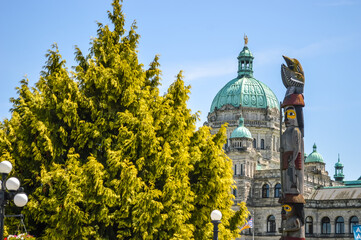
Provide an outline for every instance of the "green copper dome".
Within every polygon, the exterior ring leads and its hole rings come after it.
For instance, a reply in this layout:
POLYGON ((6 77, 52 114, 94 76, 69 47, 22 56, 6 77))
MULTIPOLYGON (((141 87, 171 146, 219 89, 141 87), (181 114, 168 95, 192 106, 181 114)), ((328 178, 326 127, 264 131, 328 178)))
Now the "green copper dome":
POLYGON ((244 118, 240 118, 239 122, 239 126, 233 131, 230 138, 247 138, 252 139, 252 136, 250 131, 245 127, 244 126, 244 118))
POLYGON ((313 146, 313 152, 307 157, 305 162, 308 163, 314 162, 318 162, 322 163, 324 162, 323 159, 322 155, 317 152, 317 147, 315 143, 313 146))
POLYGON ((344 177, 343 170, 343 165, 340 161, 340 154, 338 154, 338 161, 335 165, 335 173, 334 177, 336 181, 343 181, 344 177))
POLYGON ((263 83, 259 81, 253 77, 253 56, 246 45, 241 52, 238 57, 238 77, 228 82, 217 94, 213 100, 210 110, 212 113, 215 109, 219 109, 225 105, 230 104, 236 107, 243 106, 241 107, 264 108, 279 108, 279 102, 277 98, 271 89, 263 83))
POLYGON ((335 165, 336 168, 343 167, 343 164, 339 162, 338 161, 335 165))
POLYGON ((227 83, 217 94, 213 100, 210 110, 210 112, 214 112, 215 108, 219 109, 223 106, 229 104, 233 105, 235 107, 239 107, 240 105, 244 107, 263 108, 279 108, 279 103, 277 98, 270 88, 261 82, 252 77, 244 77, 240 78, 236 78, 227 83))
POLYGON ((343 168, 344 167, 342 163, 340 161, 340 155, 338 155, 338 161, 335 165, 335 168, 343 168))
POLYGON ((246 45, 240 53, 238 57, 239 58, 246 57, 250 57, 254 58, 251 52, 247 46, 246 45))

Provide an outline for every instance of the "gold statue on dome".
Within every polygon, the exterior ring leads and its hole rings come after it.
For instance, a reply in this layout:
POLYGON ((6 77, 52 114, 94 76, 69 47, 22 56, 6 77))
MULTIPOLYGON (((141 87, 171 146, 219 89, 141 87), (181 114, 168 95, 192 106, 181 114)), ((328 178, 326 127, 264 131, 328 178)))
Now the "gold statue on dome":
POLYGON ((244 41, 246 47, 248 43, 248 38, 246 34, 244 34, 244 41))

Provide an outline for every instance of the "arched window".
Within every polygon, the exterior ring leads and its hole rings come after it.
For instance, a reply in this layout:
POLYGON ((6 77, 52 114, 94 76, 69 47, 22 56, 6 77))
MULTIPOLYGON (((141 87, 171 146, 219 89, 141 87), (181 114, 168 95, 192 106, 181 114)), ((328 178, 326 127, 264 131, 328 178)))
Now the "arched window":
POLYGON ((321 233, 324 234, 329 234, 331 233, 331 229, 330 220, 328 217, 323 217, 321 221, 321 233))
POLYGON ((248 162, 246 162, 245 165, 245 176, 248 176, 248 162))
POLYGON ((261 147, 260 145, 261 149, 265 149, 264 143, 264 139, 261 139, 261 147))
POLYGON ((358 225, 359 224, 359 220, 358 217, 354 216, 352 216, 349 221, 350 231, 348 232, 353 233, 353 227, 354 225, 358 225))
POLYGON ((340 216, 336 218, 335 225, 335 233, 338 234, 344 234, 344 218, 340 216))
POLYGON ((264 184, 262 187, 262 198, 269 198, 269 185, 268 184, 264 184))
POLYGON ((305 233, 308 234, 313 234, 313 218, 309 216, 306 218, 306 220, 305 233))
POLYGON ((282 184, 278 183, 275 185, 274 192, 274 197, 276 198, 280 198, 281 196, 281 185, 282 184))
POLYGON ((253 148, 257 148, 257 142, 255 138, 253 140, 253 148))
POLYGON ((276 224, 275 217, 272 215, 268 217, 267 220, 267 232, 272 233, 276 232, 276 224))

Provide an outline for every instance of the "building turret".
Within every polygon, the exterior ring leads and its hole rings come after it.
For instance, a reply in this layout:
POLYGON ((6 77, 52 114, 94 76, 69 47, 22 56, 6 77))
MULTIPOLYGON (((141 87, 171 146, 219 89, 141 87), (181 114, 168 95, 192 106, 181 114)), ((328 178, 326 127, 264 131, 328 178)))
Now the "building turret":
POLYGON ((247 45, 248 41, 248 37, 245 35, 244 39, 245 41, 245 45, 243 49, 240 53, 238 57, 238 78, 241 78, 245 76, 248 77, 253 77, 253 61, 254 57, 253 56, 247 45))
POLYGON ((317 147, 316 143, 314 143, 313 148, 313 152, 306 158, 305 163, 324 163, 322 155, 317 152, 317 147))
POLYGON ((344 166, 343 165, 340 161, 340 155, 338 155, 338 161, 335 165, 335 176, 334 174, 335 181, 342 182, 344 178, 343 169, 344 166))
POLYGON ((239 149, 246 149, 250 147, 253 139, 251 133, 244 125, 244 119, 242 116, 239 120, 239 125, 232 133, 230 138, 231 146, 232 148, 239 149))

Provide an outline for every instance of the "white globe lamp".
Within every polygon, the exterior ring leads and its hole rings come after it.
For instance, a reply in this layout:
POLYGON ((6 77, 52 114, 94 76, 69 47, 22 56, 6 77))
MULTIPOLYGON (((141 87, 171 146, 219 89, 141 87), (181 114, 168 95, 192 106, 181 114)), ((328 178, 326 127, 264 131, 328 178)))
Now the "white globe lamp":
POLYGON ((222 217, 222 213, 218 210, 213 210, 211 213, 211 220, 216 221, 220 221, 222 217))
POLYGON ((218 231, 219 233, 218 224, 220 224, 221 223, 222 213, 218 210, 213 210, 211 213, 211 218, 213 225, 213 240, 218 240, 218 231))
POLYGON ((26 194, 24 193, 19 193, 15 195, 14 198, 14 202, 17 207, 23 207, 27 204, 28 200, 28 198, 26 194))
POLYGON ((0 173, 9 174, 11 172, 12 168, 12 166, 11 162, 7 161, 3 161, 1 162, 0 163, 0 173))
POLYGON ((20 185, 20 181, 15 177, 10 177, 6 182, 5 184, 7 189, 10 191, 15 191, 19 189, 20 185))

